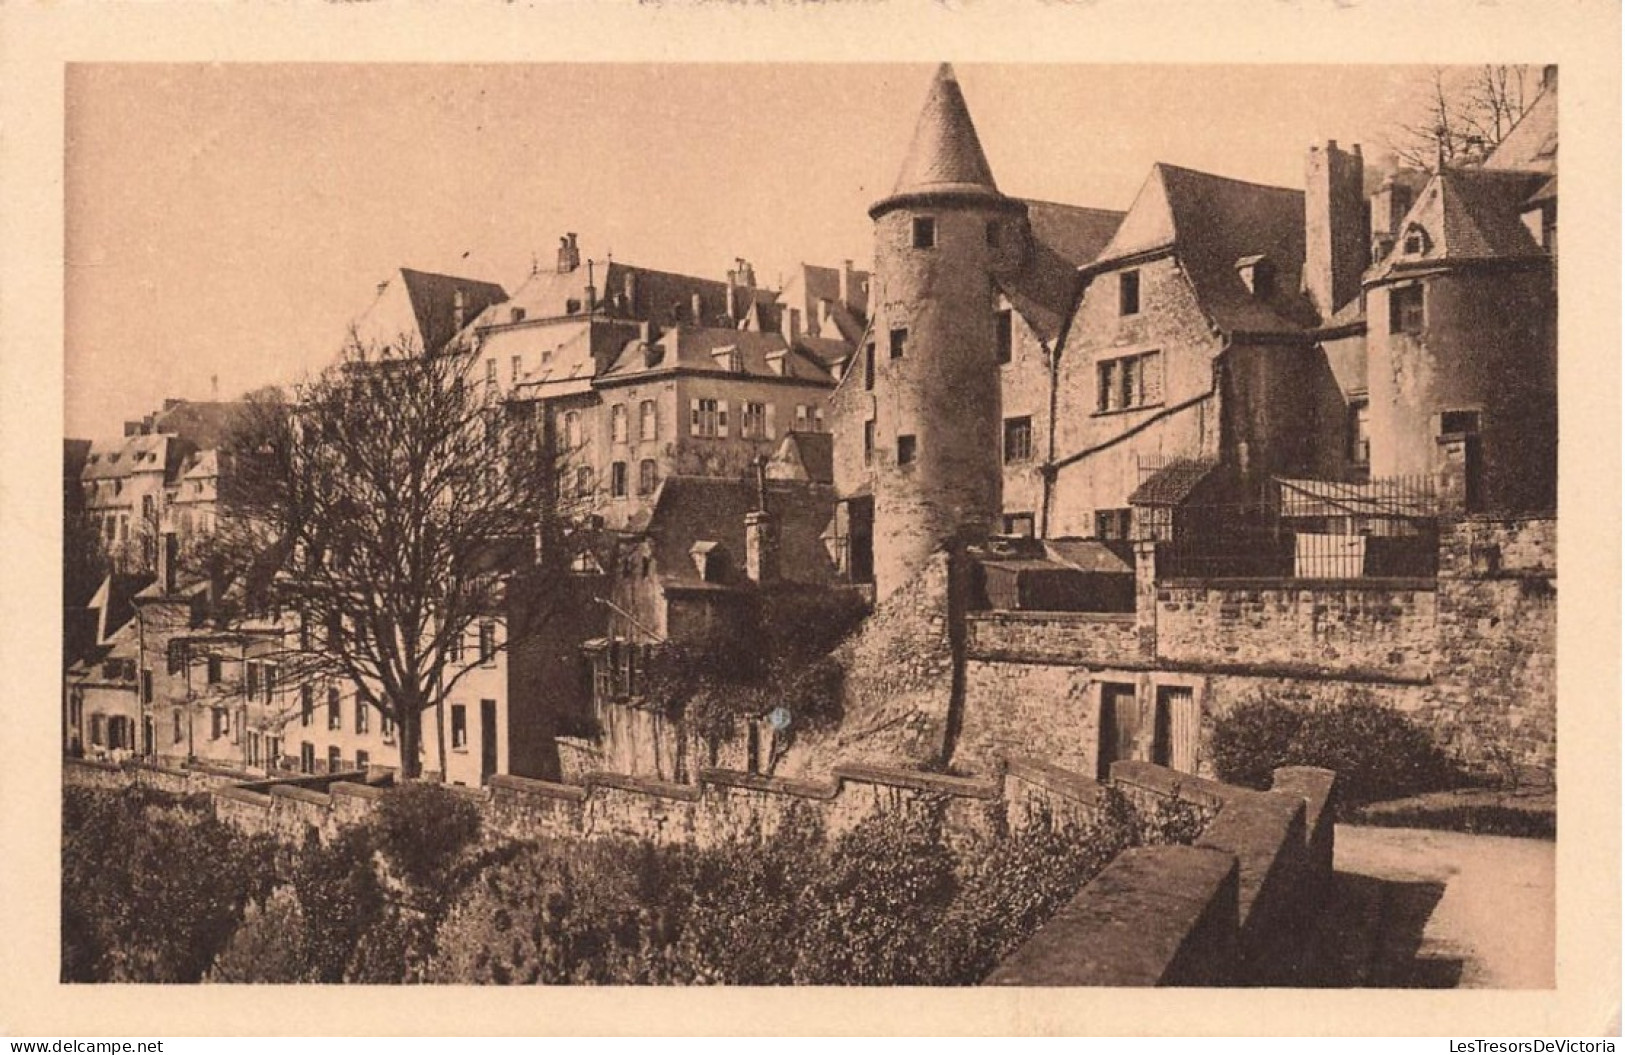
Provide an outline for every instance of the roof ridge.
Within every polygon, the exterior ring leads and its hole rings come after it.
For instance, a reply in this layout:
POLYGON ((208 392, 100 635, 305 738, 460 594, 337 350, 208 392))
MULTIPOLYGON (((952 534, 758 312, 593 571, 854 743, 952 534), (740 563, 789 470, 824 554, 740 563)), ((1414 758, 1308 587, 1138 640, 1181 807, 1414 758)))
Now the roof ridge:
POLYGON ((1153 168, 1197 176, 1204 179, 1264 190, 1301 195, 1305 193, 1304 189, 1264 183, 1232 177, 1162 161, 1153 162, 1153 168))

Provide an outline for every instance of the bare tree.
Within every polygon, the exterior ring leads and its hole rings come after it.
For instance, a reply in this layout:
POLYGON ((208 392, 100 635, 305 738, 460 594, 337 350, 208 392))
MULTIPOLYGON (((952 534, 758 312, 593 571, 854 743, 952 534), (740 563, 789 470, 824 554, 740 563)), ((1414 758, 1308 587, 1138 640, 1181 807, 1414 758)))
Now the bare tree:
POLYGON ((1413 119, 1400 123, 1387 141, 1398 162, 1407 167, 1430 170, 1479 159, 1501 142, 1534 100, 1537 77, 1527 65, 1485 65, 1471 68, 1436 67, 1431 70, 1413 119))
POLYGON ((227 446, 233 472, 221 477, 219 521, 209 555, 215 574, 236 580, 232 593, 248 611, 278 611, 299 621, 298 646, 279 658, 285 680, 325 677, 348 682, 362 701, 398 725, 402 775, 419 775, 423 714, 440 707, 461 680, 497 650, 545 631, 571 605, 571 556, 586 539, 574 510, 560 507, 559 456, 539 423, 477 383, 469 350, 426 354, 405 338, 392 347, 365 347, 353 337, 340 362, 285 401, 274 393, 254 396, 227 446), (507 634, 465 652, 462 641, 486 621, 500 622, 507 634))

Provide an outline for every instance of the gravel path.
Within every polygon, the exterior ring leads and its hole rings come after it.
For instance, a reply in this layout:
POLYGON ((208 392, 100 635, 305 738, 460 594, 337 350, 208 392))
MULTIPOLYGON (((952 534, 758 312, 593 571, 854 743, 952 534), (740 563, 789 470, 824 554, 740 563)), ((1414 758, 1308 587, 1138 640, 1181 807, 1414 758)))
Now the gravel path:
POLYGON ((1317 940, 1319 984, 1345 986, 1513 988, 1552 988, 1555 983, 1555 844, 1549 841, 1431 831, 1339 825, 1336 830, 1336 888, 1317 940))

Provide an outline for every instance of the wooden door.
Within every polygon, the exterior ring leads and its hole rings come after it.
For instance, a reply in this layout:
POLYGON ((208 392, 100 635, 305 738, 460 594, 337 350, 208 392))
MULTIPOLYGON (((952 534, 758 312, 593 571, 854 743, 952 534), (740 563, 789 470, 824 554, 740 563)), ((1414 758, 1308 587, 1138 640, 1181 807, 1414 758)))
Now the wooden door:
POLYGON ((1193 690, 1187 686, 1162 686, 1157 689, 1156 738, 1153 751, 1153 761, 1182 772, 1196 772, 1199 737, 1199 716, 1193 690))
POLYGON ((481 743, 481 785, 485 784, 490 776, 496 774, 498 757, 497 702, 490 699, 482 699, 480 705, 481 743))
POLYGON ((1100 691, 1099 756, 1097 778, 1103 781, 1109 778, 1111 762, 1132 759, 1139 733, 1140 719, 1135 686, 1131 684, 1102 683, 1100 691))

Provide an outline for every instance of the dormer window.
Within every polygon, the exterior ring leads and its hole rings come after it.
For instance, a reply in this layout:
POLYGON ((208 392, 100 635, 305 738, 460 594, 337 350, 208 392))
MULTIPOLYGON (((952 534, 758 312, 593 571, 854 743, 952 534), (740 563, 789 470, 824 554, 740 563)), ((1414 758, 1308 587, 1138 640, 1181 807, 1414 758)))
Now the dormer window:
POLYGON ((934 248, 937 243, 937 233, 936 222, 933 217, 914 217, 912 223, 912 247, 918 249, 927 249, 934 248))
POLYGON ((511 323, 519 323, 525 320, 526 313, 524 307, 513 307, 510 311, 510 319, 511 323))
POLYGON ((773 352, 768 354, 766 358, 768 367, 773 374, 781 377, 786 375, 786 359, 787 353, 783 352, 773 352))
POLYGON ((690 555, 696 569, 703 581, 714 583, 723 581, 725 562, 725 555, 718 542, 710 540, 698 540, 691 546, 690 555))
POLYGON ((1406 228, 1402 240, 1402 253, 1406 256, 1420 256, 1426 254, 1430 249, 1431 241, 1426 231, 1418 225, 1412 224, 1406 228))
POLYGON ((1266 299, 1273 295, 1275 288, 1275 275, 1273 263, 1265 256, 1260 254, 1242 257, 1236 263, 1237 272, 1243 283, 1256 299, 1266 299))
POLYGON ((744 373, 744 367, 743 356, 738 346, 730 346, 713 350, 712 357, 719 367, 731 373, 744 373))

